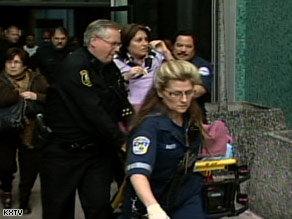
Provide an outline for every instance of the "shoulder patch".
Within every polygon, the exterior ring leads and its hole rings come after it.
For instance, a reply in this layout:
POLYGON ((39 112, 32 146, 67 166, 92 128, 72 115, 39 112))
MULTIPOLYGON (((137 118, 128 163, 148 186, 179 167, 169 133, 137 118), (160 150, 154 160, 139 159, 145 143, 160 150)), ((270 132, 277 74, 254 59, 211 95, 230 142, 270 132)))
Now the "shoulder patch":
POLYGON ((208 68, 206 67, 202 67, 200 68, 199 69, 199 73, 204 76, 206 76, 210 74, 210 72, 208 68))
POLYGON ((133 149, 133 153, 137 155, 142 155, 147 153, 150 143, 150 139, 144 136, 140 136, 135 138, 134 137, 132 144, 133 149))
POLYGON ((92 84, 90 80, 89 74, 87 70, 81 70, 80 72, 81 80, 82 84, 89 87, 92 87, 92 84))

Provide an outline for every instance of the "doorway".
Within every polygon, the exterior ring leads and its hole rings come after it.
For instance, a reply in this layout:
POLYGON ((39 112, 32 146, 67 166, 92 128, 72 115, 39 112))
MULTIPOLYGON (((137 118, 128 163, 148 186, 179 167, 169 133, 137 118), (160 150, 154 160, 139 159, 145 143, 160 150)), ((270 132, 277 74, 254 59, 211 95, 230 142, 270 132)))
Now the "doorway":
POLYGON ((93 21, 99 19, 112 19, 112 12, 115 12, 115 16, 119 12, 124 12, 126 16, 130 17, 130 10, 128 6, 111 7, 109 1, 102 2, 81 2, 74 4, 73 3, 67 4, 56 4, 59 2, 49 2, 45 4, 39 3, 24 2, 16 4, 12 2, 9 4, 0 2, 0 26, 4 29, 11 25, 17 25, 21 30, 21 34, 20 43, 24 43, 24 36, 28 34, 35 34, 38 42, 41 42, 42 32, 47 29, 52 29, 59 26, 63 26, 68 29, 70 37, 76 37, 82 40, 83 38, 83 34, 88 24, 93 21), (11 16, 7 20, 7 14, 17 14, 17 16, 11 16))

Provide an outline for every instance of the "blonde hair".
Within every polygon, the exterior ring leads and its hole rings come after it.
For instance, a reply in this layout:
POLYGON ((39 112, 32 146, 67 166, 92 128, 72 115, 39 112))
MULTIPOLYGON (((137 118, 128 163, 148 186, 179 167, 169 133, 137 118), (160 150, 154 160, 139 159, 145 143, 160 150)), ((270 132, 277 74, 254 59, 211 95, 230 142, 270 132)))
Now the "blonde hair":
POLYGON ((200 75, 197 68, 192 64, 189 62, 182 60, 169 60, 171 61, 164 62, 156 73, 154 83, 155 89, 162 91, 168 86, 169 81, 173 80, 186 81, 190 81, 192 85, 201 84, 201 80, 200 75))
MULTIPOLYGON (((182 60, 171 60, 163 63, 160 67, 156 74, 154 81, 154 86, 149 92, 145 99, 143 104, 141 108, 138 112, 133 121, 133 128, 137 127, 146 117, 153 116, 157 116, 163 114, 167 114, 169 111, 165 105, 162 100, 158 95, 158 91, 164 91, 168 86, 169 81, 173 80, 186 81, 190 81, 192 85, 200 84, 201 82, 200 75, 197 68, 189 62, 182 60), (149 115, 150 112, 159 108, 159 114, 149 115)), ((203 140, 205 135, 202 126, 203 116, 200 108, 195 98, 191 103, 190 107, 184 115, 188 115, 191 125, 198 126, 203 140)))

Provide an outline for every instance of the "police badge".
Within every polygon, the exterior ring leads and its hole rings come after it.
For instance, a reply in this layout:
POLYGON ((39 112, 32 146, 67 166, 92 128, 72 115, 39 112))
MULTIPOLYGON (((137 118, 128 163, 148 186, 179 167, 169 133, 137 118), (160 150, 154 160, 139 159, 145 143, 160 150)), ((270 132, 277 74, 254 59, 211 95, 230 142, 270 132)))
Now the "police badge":
POLYGON ((81 70, 80 72, 81 80, 82 84, 89 87, 92 87, 92 82, 90 80, 89 74, 87 70, 81 70))

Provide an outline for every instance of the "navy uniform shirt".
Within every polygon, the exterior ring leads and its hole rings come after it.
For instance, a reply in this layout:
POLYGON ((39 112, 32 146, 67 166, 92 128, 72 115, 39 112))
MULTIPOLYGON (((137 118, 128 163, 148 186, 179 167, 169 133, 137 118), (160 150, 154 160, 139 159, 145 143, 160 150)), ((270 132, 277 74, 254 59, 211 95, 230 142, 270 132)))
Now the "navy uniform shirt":
MULTIPOLYGON (((156 116, 150 116, 144 120, 140 126, 136 129, 135 129, 128 142, 128 159, 126 167, 126 175, 130 176, 134 174, 142 174, 148 177, 155 197, 162 201, 166 197, 158 197, 176 173, 178 165, 183 158, 188 149, 185 138, 186 128, 177 125, 166 115, 160 115, 156 116)), ((199 191, 198 175, 194 173, 187 173, 184 177, 184 184, 183 188, 180 188, 180 193, 188 194, 186 196, 191 196, 195 194, 199 191), (192 184, 190 189, 188 185, 192 184)), ((197 137, 196 148, 195 148, 197 154, 198 153, 200 140, 197 137)), ((125 197, 129 199, 131 195, 127 194, 125 197)), ((133 198, 133 191, 128 190, 128 193, 132 193, 133 198)), ((184 201, 188 197, 184 197, 184 201)), ((138 205, 142 206, 140 202, 138 205)))
POLYGON ((197 99, 197 101, 200 106, 205 117, 206 117, 206 110, 204 104, 207 102, 211 102, 211 93, 213 74, 213 67, 211 63, 202 58, 198 56, 195 56, 190 62, 195 65, 198 69, 201 76, 202 82, 201 86, 202 85, 205 88, 207 92, 197 99))
POLYGON ((206 89, 210 94, 212 84, 213 72, 213 68, 212 64, 207 61, 204 59, 198 56, 195 56, 190 62, 195 65, 198 69, 201 76, 202 82, 202 84, 206 89))

